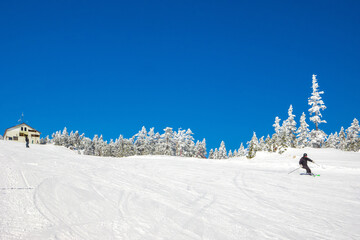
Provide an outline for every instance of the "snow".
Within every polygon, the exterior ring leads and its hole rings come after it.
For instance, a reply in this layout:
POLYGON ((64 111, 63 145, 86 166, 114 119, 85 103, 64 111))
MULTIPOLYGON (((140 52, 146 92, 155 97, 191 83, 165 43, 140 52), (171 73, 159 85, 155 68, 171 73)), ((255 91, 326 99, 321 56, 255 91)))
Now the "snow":
POLYGON ((360 153, 344 152, 333 149, 291 149, 280 155, 273 153, 258 152, 254 159, 234 158, 227 160, 215 160, 157 156, 139 156, 124 158, 108 158, 79 155, 69 149, 52 145, 31 145, 28 150, 23 143, 0 141, 0 239, 212 239, 360 239, 360 153), (298 167, 298 160, 304 152, 320 166, 309 163, 310 168, 321 177, 315 177, 300 175, 303 169, 287 174, 298 167))

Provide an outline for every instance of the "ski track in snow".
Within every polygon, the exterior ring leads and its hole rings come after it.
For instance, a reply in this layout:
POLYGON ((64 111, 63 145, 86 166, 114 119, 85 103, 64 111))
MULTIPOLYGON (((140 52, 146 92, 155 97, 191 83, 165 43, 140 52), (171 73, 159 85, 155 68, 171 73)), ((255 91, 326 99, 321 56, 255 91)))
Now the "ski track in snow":
POLYGON ((255 159, 210 160, 156 156, 117 158, 105 158, 79 155, 65 148, 51 145, 31 145, 28 150, 21 144, 12 142, 0 141, 0 162, 2 171, 0 173, 0 239, 172 239, 360 239, 360 153, 346 153, 331 149, 292 149, 282 155, 265 153, 258 153, 255 159), (296 168, 303 151, 307 152, 311 158, 317 161, 321 166, 310 165, 314 173, 320 173, 321 177, 300 176, 301 170, 288 174, 291 170, 296 168))

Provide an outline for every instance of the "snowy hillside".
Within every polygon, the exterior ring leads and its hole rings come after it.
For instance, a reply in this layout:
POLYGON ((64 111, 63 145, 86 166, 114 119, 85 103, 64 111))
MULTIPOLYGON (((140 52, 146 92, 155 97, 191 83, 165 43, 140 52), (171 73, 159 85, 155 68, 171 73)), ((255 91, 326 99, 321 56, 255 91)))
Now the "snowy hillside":
POLYGON ((107 158, 79 155, 65 148, 51 145, 31 145, 30 150, 20 143, 0 141, 0 239, 200 239, 360 239, 360 153, 343 152, 331 149, 295 149, 287 151, 282 155, 258 152, 256 158, 251 160, 235 158, 228 160, 213 160, 157 156, 118 158, 107 158), (310 168, 321 177, 315 177, 300 175, 301 170, 288 174, 292 170, 298 167, 299 158, 305 151, 311 159, 316 161, 321 167, 309 163, 310 168))

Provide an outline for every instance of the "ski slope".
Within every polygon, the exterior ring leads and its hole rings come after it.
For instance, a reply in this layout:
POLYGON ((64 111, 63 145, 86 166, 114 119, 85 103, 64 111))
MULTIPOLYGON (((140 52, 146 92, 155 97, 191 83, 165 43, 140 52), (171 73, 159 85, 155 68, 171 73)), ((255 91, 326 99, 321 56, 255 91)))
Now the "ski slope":
POLYGON ((360 239, 360 153, 343 152, 332 149, 292 149, 281 155, 260 152, 253 160, 242 158, 227 160, 212 160, 158 156, 140 156, 124 158, 106 158, 80 155, 66 148, 50 145, 31 145, 28 150, 23 143, 0 141, 0 239, 158 239, 217 239, 221 240, 238 239, 360 239), (287 173, 298 167, 299 158, 305 152, 321 166, 309 164, 310 168, 321 177, 315 177, 299 175, 303 170, 287 173))

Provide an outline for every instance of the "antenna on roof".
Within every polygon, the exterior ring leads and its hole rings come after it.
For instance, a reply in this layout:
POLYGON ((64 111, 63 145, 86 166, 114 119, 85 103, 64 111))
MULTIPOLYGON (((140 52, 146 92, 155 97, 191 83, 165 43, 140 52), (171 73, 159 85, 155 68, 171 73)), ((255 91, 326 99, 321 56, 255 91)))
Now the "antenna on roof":
POLYGON ((24 114, 22 112, 20 119, 19 118, 18 122, 24 123, 24 114))

